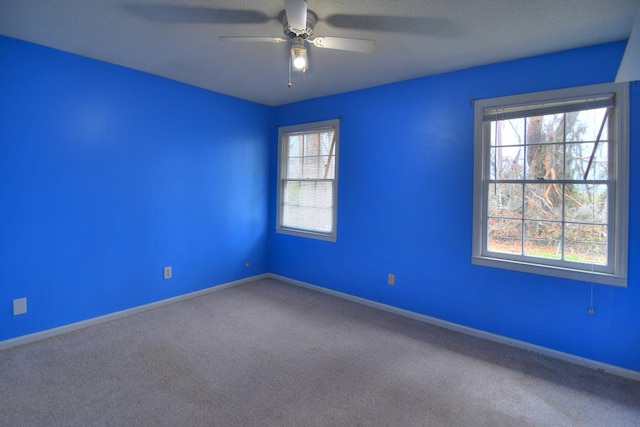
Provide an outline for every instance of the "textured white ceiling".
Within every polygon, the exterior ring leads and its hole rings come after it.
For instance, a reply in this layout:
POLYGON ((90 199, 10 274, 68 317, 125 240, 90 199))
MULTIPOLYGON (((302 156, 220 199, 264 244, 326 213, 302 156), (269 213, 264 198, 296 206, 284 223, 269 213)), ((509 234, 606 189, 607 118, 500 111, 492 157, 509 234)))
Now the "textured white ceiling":
POLYGON ((287 87, 287 44, 225 43, 218 40, 218 36, 282 36, 282 26, 277 18, 284 8, 284 0, 0 0, 0 34, 147 72, 208 89, 268 105, 278 105, 447 71, 628 38, 637 12, 640 8, 639 0, 308 0, 309 8, 319 16, 314 35, 374 39, 378 43, 374 54, 365 54, 309 48, 310 71, 304 75, 294 73, 292 89, 287 87))

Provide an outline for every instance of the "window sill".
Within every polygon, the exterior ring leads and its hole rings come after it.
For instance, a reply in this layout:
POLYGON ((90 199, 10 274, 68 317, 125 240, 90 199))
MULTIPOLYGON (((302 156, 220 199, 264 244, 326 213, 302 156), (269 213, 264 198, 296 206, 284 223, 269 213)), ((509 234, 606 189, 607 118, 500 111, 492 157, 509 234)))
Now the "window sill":
POLYGON ((563 267, 549 266, 529 263, 482 256, 472 256, 472 264, 489 267, 505 269, 528 273, 581 281, 592 283, 622 287, 627 287, 627 277, 619 275, 598 272, 594 272, 579 270, 563 267))
POLYGON ((276 228, 277 233, 301 237, 332 242, 336 242, 338 237, 334 234, 328 234, 303 230, 280 227, 276 228))

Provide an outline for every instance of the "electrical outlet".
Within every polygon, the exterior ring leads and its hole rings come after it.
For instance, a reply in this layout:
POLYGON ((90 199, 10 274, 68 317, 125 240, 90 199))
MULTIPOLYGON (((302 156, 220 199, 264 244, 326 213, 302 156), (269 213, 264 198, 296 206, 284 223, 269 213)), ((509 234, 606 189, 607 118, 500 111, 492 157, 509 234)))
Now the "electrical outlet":
POLYGON ((172 277, 172 267, 170 266, 165 266, 163 272, 164 278, 165 280, 173 278, 172 277))
POLYGON ((15 316, 25 314, 27 311, 27 299, 25 296, 24 298, 20 298, 16 299, 13 300, 13 315, 15 316))
POLYGON ((395 274, 390 274, 392 273, 388 274, 388 285, 393 286, 395 286, 395 274))

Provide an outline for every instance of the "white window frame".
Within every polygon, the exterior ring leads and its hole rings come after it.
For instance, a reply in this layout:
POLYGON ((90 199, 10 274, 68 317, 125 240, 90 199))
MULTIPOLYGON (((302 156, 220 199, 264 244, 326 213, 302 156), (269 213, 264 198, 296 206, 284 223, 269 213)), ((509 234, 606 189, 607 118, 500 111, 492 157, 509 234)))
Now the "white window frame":
POLYGON ((278 136, 278 182, 277 207, 276 232, 291 235, 334 242, 337 240, 338 178, 340 128, 339 130, 340 120, 338 119, 329 120, 288 126, 279 127, 278 136), (283 225, 283 208, 284 186, 287 181, 297 181, 300 179, 286 179, 286 170, 288 158, 288 138, 290 134, 312 133, 333 128, 334 132, 334 144, 332 160, 334 163, 334 177, 331 179, 308 179, 311 181, 328 181, 332 182, 332 229, 328 232, 324 232, 299 228, 288 227, 283 225))
POLYGON ((472 264, 602 284, 627 287, 628 209, 629 147, 629 84, 606 83, 602 84, 479 100, 474 101, 474 195, 472 264), (510 110, 522 108, 526 109, 527 105, 536 105, 599 97, 606 94, 614 94, 614 106, 610 118, 609 180, 613 182, 613 189, 609 194, 608 226, 609 250, 608 266, 602 271, 589 270, 587 265, 583 268, 576 268, 575 262, 548 262, 543 258, 528 257, 524 255, 513 256, 487 251, 488 183, 490 176, 490 139, 485 124, 485 110, 495 111, 499 108, 510 110))

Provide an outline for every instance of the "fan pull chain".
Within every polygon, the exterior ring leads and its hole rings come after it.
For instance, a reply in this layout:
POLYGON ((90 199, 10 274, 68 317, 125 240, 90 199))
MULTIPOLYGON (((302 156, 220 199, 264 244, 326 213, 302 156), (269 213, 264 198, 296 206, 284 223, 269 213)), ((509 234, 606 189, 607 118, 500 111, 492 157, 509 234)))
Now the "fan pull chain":
POLYGON ((287 85, 289 89, 290 88, 292 87, 291 74, 292 66, 292 62, 291 55, 289 55, 289 59, 288 76, 288 81, 287 85))

